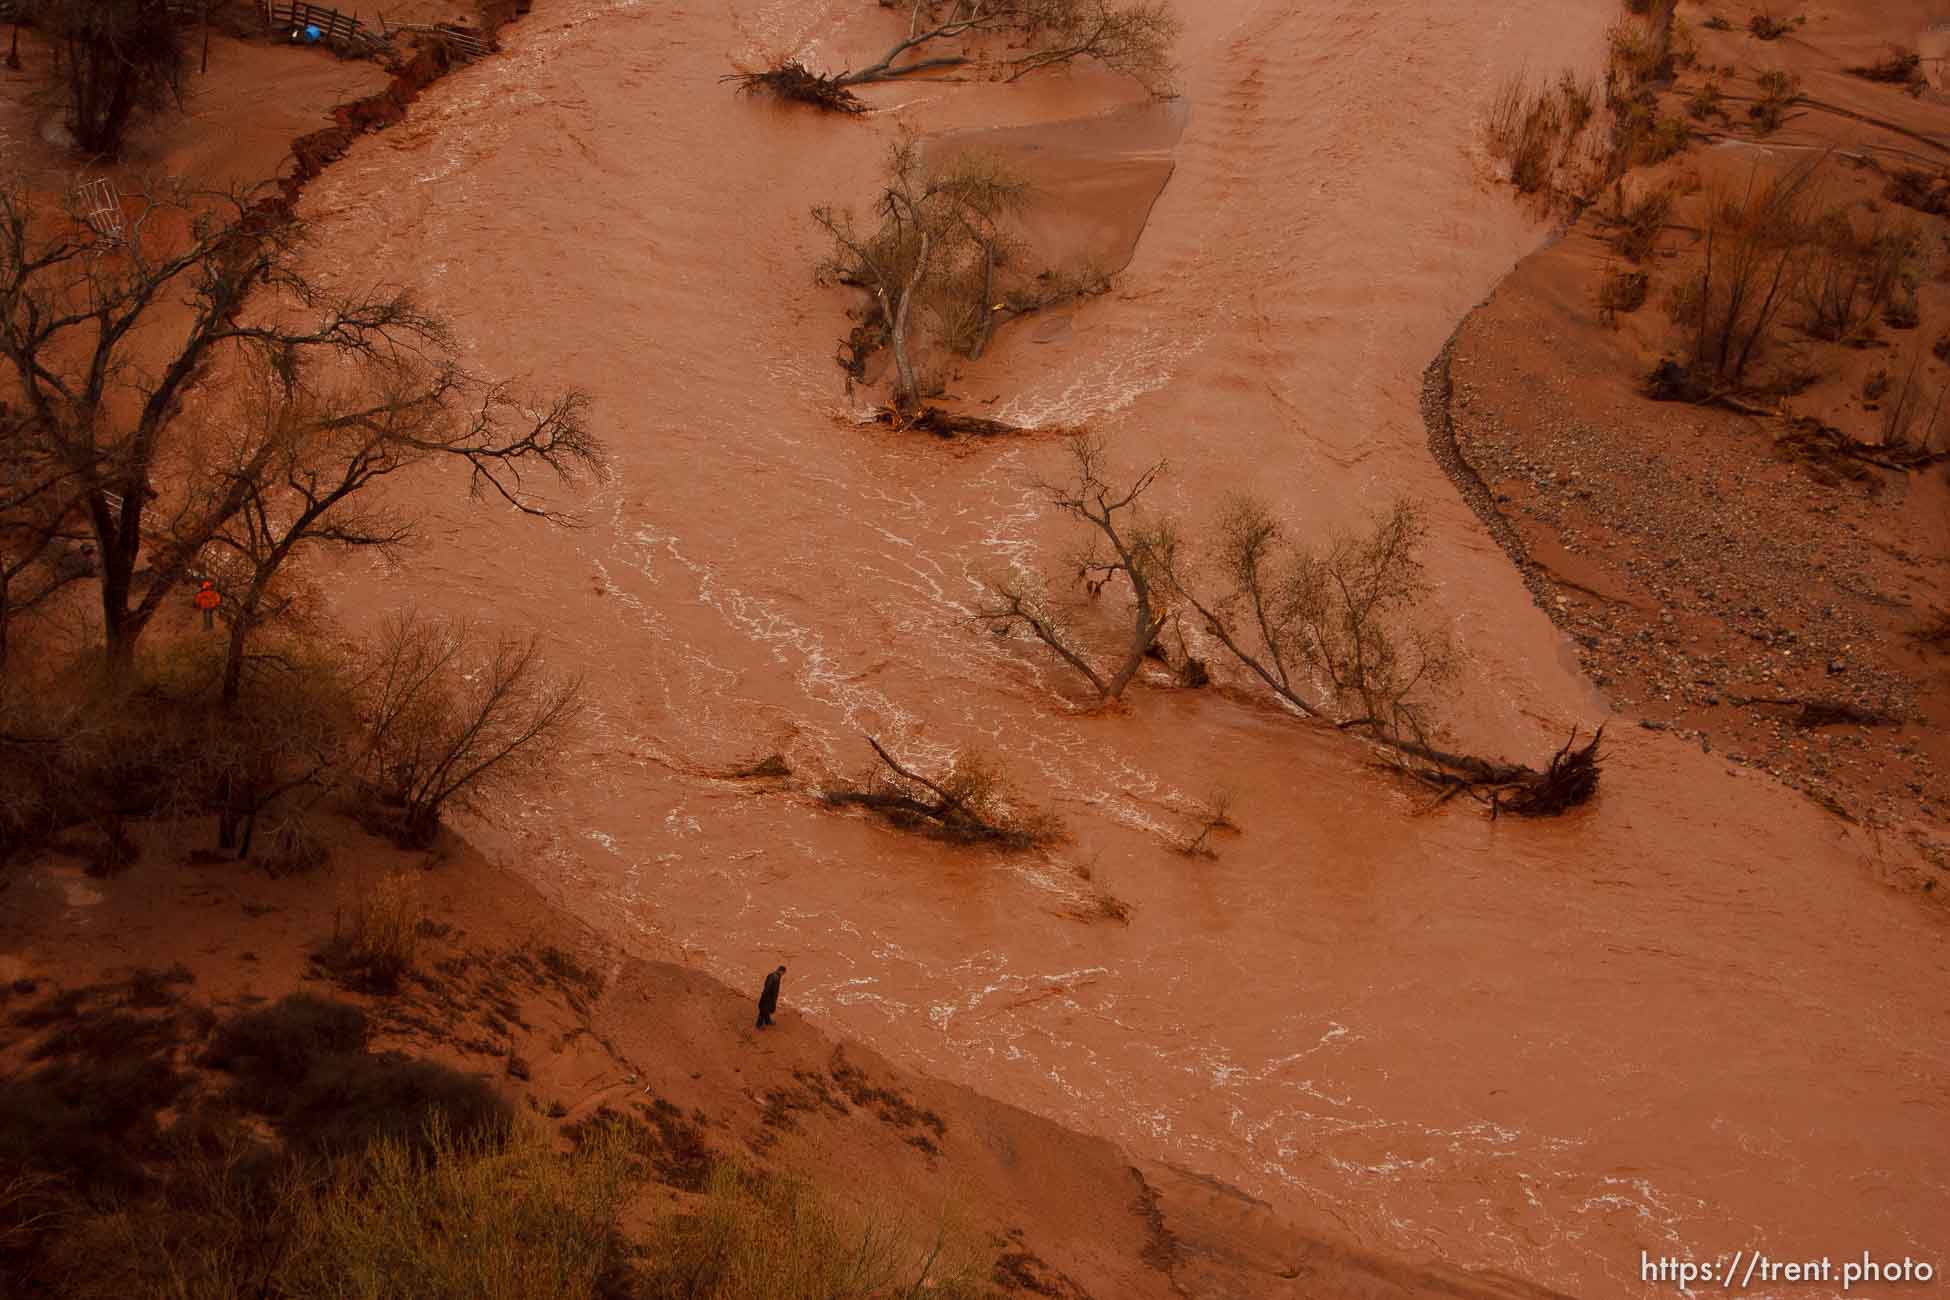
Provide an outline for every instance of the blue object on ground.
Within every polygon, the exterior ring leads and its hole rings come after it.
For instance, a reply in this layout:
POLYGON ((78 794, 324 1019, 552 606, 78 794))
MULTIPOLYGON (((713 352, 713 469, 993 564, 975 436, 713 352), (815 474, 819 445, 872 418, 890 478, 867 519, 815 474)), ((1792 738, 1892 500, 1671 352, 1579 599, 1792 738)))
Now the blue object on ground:
POLYGON ((322 33, 320 28, 315 25, 307 25, 304 30, 305 39, 309 42, 315 42, 321 39, 322 33))

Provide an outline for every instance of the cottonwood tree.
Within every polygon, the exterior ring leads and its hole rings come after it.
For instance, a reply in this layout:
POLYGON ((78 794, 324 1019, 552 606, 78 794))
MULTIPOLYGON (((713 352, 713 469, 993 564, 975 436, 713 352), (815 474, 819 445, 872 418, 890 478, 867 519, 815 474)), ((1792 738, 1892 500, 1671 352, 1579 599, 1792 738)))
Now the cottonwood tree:
POLYGON ((88 576, 93 563, 79 550, 79 523, 74 517, 81 500, 76 481, 30 432, 31 422, 0 404, 0 671, 7 666, 14 625, 70 583, 88 576))
POLYGON ((477 382, 451 362, 397 356, 361 358, 348 375, 307 382, 295 373, 261 371, 222 458, 201 475, 209 498, 242 500, 203 550, 209 568, 229 574, 224 584, 229 632, 220 697, 227 710, 237 702, 251 635, 287 610, 293 597, 280 586, 293 558, 313 548, 365 548, 398 552, 414 538, 413 520, 404 510, 373 502, 371 489, 389 477, 446 458, 468 463, 475 494, 492 493, 520 512, 561 523, 569 518, 519 492, 519 462, 531 458, 565 477, 577 470, 601 473, 600 453, 583 422, 588 400, 579 392, 530 399, 510 385, 477 382))
POLYGON ((1065 484, 1044 484, 1051 504, 1089 528, 1086 545, 1070 561, 1073 578, 1094 599, 1110 588, 1129 594, 1129 633, 1121 650, 1108 666, 1098 667, 1050 596, 1045 579, 1014 574, 991 577, 971 619, 999 631, 1025 629, 1089 682, 1101 702, 1118 699, 1153 650, 1170 613, 1171 575, 1179 542, 1171 521, 1142 513, 1138 501, 1167 469, 1164 461, 1157 462, 1126 483, 1112 482, 1103 439, 1092 434, 1076 434, 1067 443, 1074 473, 1065 484))
POLYGON ((1089 58, 1136 80, 1157 96, 1171 94, 1171 50, 1182 25, 1166 0, 892 0, 881 0, 881 8, 899 8, 907 14, 906 33, 869 66, 832 75, 815 74, 795 60, 783 60, 769 69, 732 76, 747 90, 763 90, 838 111, 859 112, 865 109, 851 88, 924 74, 966 69, 1010 82, 1039 70, 1089 58), (999 53, 986 48, 985 41, 1007 43, 999 53))
POLYGON ((883 340, 892 350, 895 369, 892 408, 904 420, 920 411, 924 385, 916 354, 924 317, 928 336, 966 353, 978 350, 987 337, 996 268, 1010 256, 1012 244, 1003 224, 1025 199, 1028 187, 989 157, 971 151, 936 169, 923 163, 918 142, 905 134, 891 148, 886 182, 872 210, 878 221, 872 229, 862 229, 850 210, 824 206, 813 209, 813 218, 832 240, 832 250, 816 271, 821 281, 855 286, 869 295, 867 313, 851 344, 855 371, 883 340))
POLYGON ((162 0, 22 0, 21 11, 46 37, 54 54, 49 71, 55 90, 66 101, 68 125, 82 154, 111 158, 119 154, 127 132, 139 114, 180 103, 189 60, 182 23, 162 0))
POLYGON ((307 540, 361 544, 378 539, 342 511, 350 497, 399 468, 441 456, 468 464, 475 489, 544 516, 523 476, 531 466, 569 478, 602 471, 601 447, 583 423, 584 400, 574 393, 530 406, 514 401, 506 387, 468 374, 452 359, 450 331, 402 289, 335 292, 308 276, 298 264, 304 228, 283 209, 247 191, 218 196, 162 187, 140 195, 121 235, 106 235, 76 210, 49 212, 18 189, 0 191, 0 357, 21 392, 19 444, 60 473, 96 546, 107 661, 113 674, 127 676, 142 632, 219 541, 250 557, 253 584, 307 540), (223 391, 250 373, 272 375, 288 410, 243 429, 223 429, 223 391))

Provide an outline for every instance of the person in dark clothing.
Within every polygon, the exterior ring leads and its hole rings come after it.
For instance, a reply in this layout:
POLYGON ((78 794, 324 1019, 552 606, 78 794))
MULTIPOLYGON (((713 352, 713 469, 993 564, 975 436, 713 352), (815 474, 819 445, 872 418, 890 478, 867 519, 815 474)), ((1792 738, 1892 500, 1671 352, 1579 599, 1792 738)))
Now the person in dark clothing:
POLYGON ((757 1028, 761 1029, 771 1024, 777 1007, 782 976, 786 968, 783 964, 767 975, 758 1004, 757 1028))

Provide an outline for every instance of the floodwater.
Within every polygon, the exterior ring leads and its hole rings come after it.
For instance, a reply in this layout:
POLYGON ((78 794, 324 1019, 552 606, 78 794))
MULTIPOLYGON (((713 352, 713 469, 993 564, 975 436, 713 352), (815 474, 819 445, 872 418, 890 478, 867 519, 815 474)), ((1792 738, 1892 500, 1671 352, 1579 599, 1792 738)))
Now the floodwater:
MULTIPOLYGON (((593 392, 617 470, 571 533, 468 504, 459 479, 420 485, 426 544, 404 571, 355 580, 345 603, 362 614, 410 602, 544 633, 557 663, 589 674, 597 710, 556 780, 482 830, 491 847, 605 933, 741 983, 785 960, 788 1005, 901 1060, 1264 1195, 1288 1215, 1393 1255, 1508 1271, 1582 1296, 1641 1295, 1640 1254, 1943 1257, 1950 1214, 1950 971, 1936 914, 1880 882, 1885 843, 1712 756, 1618 722, 1599 803, 1554 824, 1492 823, 1459 804, 1432 814, 1351 748, 1241 694, 1134 687, 1126 709, 1092 714, 1048 660, 965 622, 985 573, 1057 561, 1068 537, 1032 485, 1063 470, 1055 438, 947 444, 862 423, 832 358, 847 298, 813 283, 815 202, 864 203, 899 122, 927 133, 1061 122, 1110 175, 1171 175, 1116 289, 1055 326, 1020 325, 950 386, 1009 420, 1090 423, 1124 467, 1171 461, 1154 499, 1194 524, 1230 489, 1263 492, 1309 532, 1410 495, 1430 512, 1435 613, 1471 655, 1449 716, 1462 745, 1534 760, 1603 713, 1557 636, 1427 455, 1418 377, 1455 324, 1545 232, 1494 186, 1473 142, 1496 81, 1518 67, 1592 66, 1615 5, 1597 0, 1183 0, 1182 101, 1163 130, 1128 84, 1090 70, 1015 84, 884 87, 870 117, 844 121, 738 97, 715 77, 783 50, 843 68, 881 47, 891 16, 863 0, 549 0, 505 35, 508 52, 433 89, 401 127, 362 142, 307 194, 328 275, 405 277, 454 318, 475 365, 593 392), (1029 798, 1061 815, 1072 838, 1047 854, 997 855, 911 839, 723 771, 777 750, 805 784, 867 770, 869 733, 925 768, 972 744, 997 754, 1029 798), (1227 787, 1240 828, 1210 861, 1175 854, 1199 799, 1227 787), (1122 110, 1136 123, 1128 145, 1074 121, 1122 110), (1091 916, 1102 893, 1130 905, 1129 925, 1091 916)), ((1117 230, 1135 182, 1108 186, 1101 227, 1117 230)))

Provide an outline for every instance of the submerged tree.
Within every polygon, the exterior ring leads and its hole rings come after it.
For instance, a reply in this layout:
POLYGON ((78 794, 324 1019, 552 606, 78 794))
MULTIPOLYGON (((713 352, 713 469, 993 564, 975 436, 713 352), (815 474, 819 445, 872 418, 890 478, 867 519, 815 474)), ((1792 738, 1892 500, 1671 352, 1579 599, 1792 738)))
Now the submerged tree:
MULTIPOLYGON (((1433 742, 1435 699, 1457 669, 1454 649, 1420 614, 1428 589, 1419 557, 1427 535, 1415 508, 1403 502, 1377 516, 1367 528, 1314 544, 1302 543, 1265 503, 1243 495, 1228 501, 1204 547, 1184 544, 1171 521, 1141 514, 1138 501, 1165 469, 1159 462, 1122 487, 1114 486, 1102 441, 1079 434, 1069 443, 1076 470, 1073 483, 1050 490, 1052 502, 1090 529, 1073 571, 1092 597, 1114 583, 1130 597, 1131 632, 1112 667, 1100 668, 1037 576, 993 578, 970 621, 1001 631, 1023 627, 1107 700, 1119 698, 1147 656, 1160 656, 1158 637, 1179 603, 1232 658, 1298 713, 1375 741, 1400 769, 1450 795, 1467 790, 1499 809, 1534 815, 1558 812, 1588 799, 1598 783, 1597 737, 1580 749, 1567 742, 1544 770, 1440 749, 1433 742)), ((1206 672, 1187 647, 1178 677, 1182 683, 1203 684, 1206 672)))
POLYGON ((851 88, 923 74, 972 68, 985 75, 1011 82, 1039 70, 1089 57, 1140 82, 1156 96, 1171 94, 1171 50, 1182 25, 1166 0, 900 0, 881 0, 882 7, 898 7, 907 11, 907 33, 869 66, 832 75, 816 74, 795 60, 783 60, 769 68, 732 76, 748 91, 766 91, 836 111, 859 112, 864 108, 851 88), (980 43, 985 37, 1008 43, 1001 53, 985 53, 980 43))
POLYGON ((972 619, 1000 632, 1022 627, 1090 683, 1101 701, 1118 700, 1154 648, 1169 614, 1170 575, 1179 542, 1170 520, 1141 514, 1139 500, 1167 469, 1161 460, 1121 487, 1110 481, 1103 440, 1090 434, 1077 434, 1068 441, 1074 472, 1068 483, 1044 485, 1052 504, 1090 529, 1086 544, 1069 562, 1075 579, 1093 599, 1112 586, 1130 595, 1129 635, 1109 666, 1098 668, 1048 593, 1044 579, 1013 574, 991 578, 972 619))
POLYGON ((850 211, 826 206, 813 209, 814 219, 832 240, 832 252, 817 270, 821 281, 855 286, 868 294, 869 304, 852 340, 849 370, 857 375, 867 355, 884 343, 892 348, 895 370, 892 409, 903 419, 919 412, 925 382, 916 358, 918 332, 963 354, 977 353, 987 338, 997 269, 1009 260, 1013 247, 1003 221, 1023 203, 1028 187, 988 156, 965 152, 937 169, 923 163, 918 142, 905 135, 891 149, 886 182, 873 208, 879 224, 863 231, 850 211))

